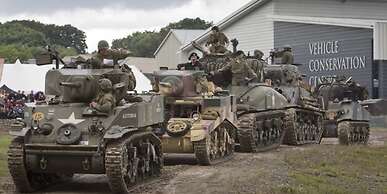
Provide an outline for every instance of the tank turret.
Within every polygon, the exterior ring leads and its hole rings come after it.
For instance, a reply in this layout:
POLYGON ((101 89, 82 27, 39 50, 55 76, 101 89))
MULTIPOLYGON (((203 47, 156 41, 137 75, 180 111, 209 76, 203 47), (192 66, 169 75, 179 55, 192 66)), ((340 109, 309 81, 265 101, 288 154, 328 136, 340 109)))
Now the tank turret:
POLYGON ((159 87, 160 93, 166 96, 175 97, 193 97, 200 96, 201 91, 197 87, 201 80, 205 79, 204 72, 198 71, 186 71, 171 70, 167 71, 160 71, 155 73, 155 75, 159 81, 159 87))
POLYGON ((123 99, 127 92, 129 88, 129 77, 128 73, 124 72, 119 69, 55 69, 49 71, 46 76, 46 87, 45 91, 47 95, 53 95, 58 97, 62 101, 66 103, 79 103, 81 102, 86 103, 90 102, 97 94, 99 89, 98 84, 98 80, 103 78, 107 78, 112 81, 114 94, 118 102, 123 99))

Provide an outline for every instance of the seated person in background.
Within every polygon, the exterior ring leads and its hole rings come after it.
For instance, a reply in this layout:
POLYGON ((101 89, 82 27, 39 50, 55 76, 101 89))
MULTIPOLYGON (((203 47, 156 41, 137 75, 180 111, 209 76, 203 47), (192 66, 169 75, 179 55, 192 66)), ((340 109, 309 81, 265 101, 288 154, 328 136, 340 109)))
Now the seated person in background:
POLYGON ((99 82, 100 92, 98 93, 96 98, 90 103, 90 107, 100 112, 109 114, 112 111, 116 104, 115 99, 112 93, 113 85, 112 87, 112 82, 108 79, 100 79, 99 82))
POLYGON ((199 61, 200 58, 196 52, 192 52, 194 53, 191 53, 188 59, 190 61, 189 63, 179 64, 178 66, 178 70, 197 70, 195 71, 203 70, 203 66, 202 65, 199 61))

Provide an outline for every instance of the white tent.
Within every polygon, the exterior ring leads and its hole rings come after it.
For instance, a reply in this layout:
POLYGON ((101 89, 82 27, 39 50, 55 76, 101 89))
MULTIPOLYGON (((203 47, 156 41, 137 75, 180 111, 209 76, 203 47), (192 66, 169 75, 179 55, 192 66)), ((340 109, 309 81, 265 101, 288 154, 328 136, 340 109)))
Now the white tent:
MULTIPOLYGON (((11 89, 15 91, 19 90, 28 92, 32 90, 35 91, 44 91, 45 87, 45 76, 48 70, 52 69, 53 65, 42 66, 38 66, 33 64, 3 64, 3 70, 0 83, 0 86, 5 85, 11 89)), ((149 79, 144 75, 134 66, 130 66, 136 78, 137 83, 136 90, 139 92, 152 90, 151 84, 149 79)))
POLYGON ((45 86, 45 76, 47 71, 53 68, 53 66, 39 66, 32 64, 26 64, 17 63, 13 64, 3 64, 3 70, 0 83, 0 86, 5 85, 11 89, 15 91, 21 90, 22 91, 32 91, 30 90, 39 91, 44 91, 45 86))

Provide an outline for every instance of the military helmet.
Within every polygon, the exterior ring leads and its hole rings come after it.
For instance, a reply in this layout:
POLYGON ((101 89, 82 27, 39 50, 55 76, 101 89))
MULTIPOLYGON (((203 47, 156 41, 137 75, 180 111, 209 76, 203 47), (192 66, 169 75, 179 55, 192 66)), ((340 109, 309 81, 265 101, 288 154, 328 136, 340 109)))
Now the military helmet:
POLYGON ((213 26, 211 29, 211 30, 218 31, 220 30, 218 26, 213 26))
POLYGON ((109 79, 103 78, 105 79, 100 79, 99 81, 99 85, 101 90, 107 92, 105 91, 109 91, 113 88, 112 83, 109 79))
POLYGON ((289 45, 284 45, 283 48, 286 49, 291 49, 293 48, 289 45))
POLYGON ((260 57, 264 56, 264 53, 260 50, 256 49, 258 50, 254 50, 254 56, 260 56, 260 57))
POLYGON ((106 40, 102 40, 98 42, 98 50, 103 49, 108 49, 109 48, 109 44, 106 40))

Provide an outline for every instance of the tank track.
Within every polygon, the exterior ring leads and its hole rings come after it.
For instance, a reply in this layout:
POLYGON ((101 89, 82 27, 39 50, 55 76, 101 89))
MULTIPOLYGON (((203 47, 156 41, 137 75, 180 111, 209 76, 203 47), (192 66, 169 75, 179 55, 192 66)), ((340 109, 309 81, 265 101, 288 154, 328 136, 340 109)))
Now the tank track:
POLYGON ((194 152, 197 160, 200 165, 214 165, 231 159, 234 153, 235 147, 235 134, 233 131, 234 129, 229 124, 223 123, 210 133, 210 138, 206 138, 203 140, 197 142, 193 142, 194 152))
POLYGON ((72 177, 72 175, 47 174, 41 173, 33 173, 28 171, 25 162, 24 139, 17 136, 11 143, 9 147, 8 154, 8 167, 12 178, 17 190, 22 193, 30 193, 35 191, 41 189, 48 187, 54 184, 72 177))
POLYGON ((296 108, 290 108, 287 113, 290 118, 291 118, 292 122, 286 130, 286 134, 284 140, 284 144, 291 145, 317 144, 320 144, 322 139, 323 133, 324 131, 322 122, 323 118, 323 114, 319 112, 312 110, 296 108))
POLYGON ((363 121, 343 121, 339 122, 338 127, 339 143, 343 145, 362 144, 367 144, 369 139, 370 131, 370 129, 369 122, 363 121))
POLYGON ((113 193, 129 193, 132 186, 139 184, 159 175, 163 166, 163 157, 161 147, 161 141, 151 132, 144 132, 140 133, 135 133, 116 141, 108 142, 105 157, 105 162, 106 174, 108 178, 110 187, 113 193))
POLYGON ((238 138, 241 152, 262 152, 278 148, 282 143, 285 133, 284 129, 288 126, 291 121, 285 113, 284 111, 276 111, 278 112, 262 113, 252 113, 244 115, 239 118, 238 138))

